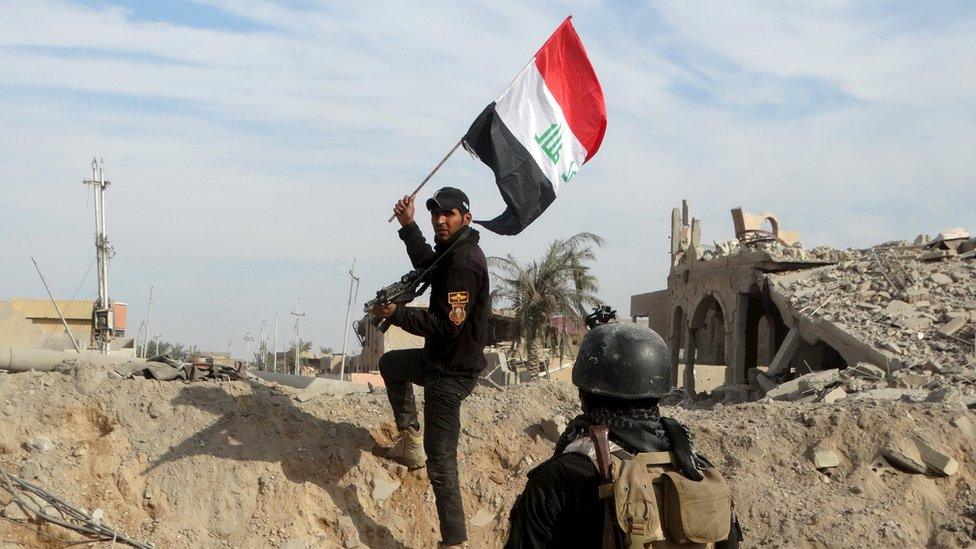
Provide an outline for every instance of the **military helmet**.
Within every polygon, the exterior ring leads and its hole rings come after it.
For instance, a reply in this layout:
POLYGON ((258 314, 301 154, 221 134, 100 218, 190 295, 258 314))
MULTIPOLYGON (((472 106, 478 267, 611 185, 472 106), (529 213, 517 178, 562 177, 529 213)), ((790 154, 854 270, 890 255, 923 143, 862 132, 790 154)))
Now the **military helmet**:
POLYGON ((663 396, 671 390, 673 384, 669 353, 666 345, 659 335, 648 328, 633 324, 610 323, 596 326, 583 338, 572 374, 572 382, 580 389, 589 393, 623 399, 640 399, 663 396))

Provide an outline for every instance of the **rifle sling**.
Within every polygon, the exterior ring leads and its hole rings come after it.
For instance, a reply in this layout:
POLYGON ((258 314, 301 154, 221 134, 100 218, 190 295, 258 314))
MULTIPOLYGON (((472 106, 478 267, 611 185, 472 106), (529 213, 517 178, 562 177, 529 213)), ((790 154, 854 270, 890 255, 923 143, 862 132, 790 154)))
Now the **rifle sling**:
POLYGON ((418 275, 417 280, 419 282, 424 282, 423 289, 416 292, 418 296, 423 294, 423 293, 429 285, 429 281, 426 280, 428 276, 439 263, 462 241, 469 235, 470 227, 465 227, 462 234, 460 234, 450 246, 435 256, 432 262, 418 275))

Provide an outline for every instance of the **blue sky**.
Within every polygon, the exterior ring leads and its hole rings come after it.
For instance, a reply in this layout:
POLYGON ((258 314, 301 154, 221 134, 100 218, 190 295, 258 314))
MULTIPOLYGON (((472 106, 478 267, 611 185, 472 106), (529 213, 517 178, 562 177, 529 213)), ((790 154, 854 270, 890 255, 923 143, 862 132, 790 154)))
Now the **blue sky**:
MULTIPOLYGON (((606 92, 610 126, 601 150, 540 220, 518 237, 483 236, 486 253, 532 259, 552 240, 586 230, 608 239, 596 267, 604 298, 626 315, 630 295, 663 287, 666 274, 670 209, 688 197, 707 241, 731 238, 730 208, 777 212, 786 228, 800 231, 805 245, 861 246, 961 226, 976 230, 973 135, 976 118, 976 9, 968 2, 588 2, 349 3, 204 0, 141 2, 6 0, 0 22, 0 170, 5 195, 0 223, 5 250, 0 297, 44 295, 28 256, 35 255, 59 297, 71 297, 92 261, 91 204, 82 183, 93 155, 103 157, 110 180, 108 229, 117 253, 111 264, 111 294, 130 305, 130 333, 143 321, 149 285, 157 288, 153 331, 168 339, 207 348, 243 350, 242 336, 279 314, 279 342, 291 338, 289 313, 299 295, 306 311, 301 334, 321 346, 340 346, 350 263, 356 256, 362 280, 359 301, 409 268, 387 216, 393 199, 411 190, 567 14, 572 14, 606 92)), ((503 208, 488 169, 459 153, 434 180, 431 190, 450 183, 469 191, 476 214, 488 218, 503 208)), ((77 297, 94 296, 95 282, 90 273, 77 297)))

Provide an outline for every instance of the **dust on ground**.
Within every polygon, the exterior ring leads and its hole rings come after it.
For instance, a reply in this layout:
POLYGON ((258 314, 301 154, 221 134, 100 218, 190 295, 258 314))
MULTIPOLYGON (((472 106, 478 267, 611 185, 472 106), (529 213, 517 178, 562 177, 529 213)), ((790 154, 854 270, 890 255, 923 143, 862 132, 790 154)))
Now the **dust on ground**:
MULTIPOLYGON (((393 428, 385 393, 319 397, 300 403, 292 389, 263 382, 164 382, 138 379, 89 382, 71 374, 30 372, 0 375, 0 466, 86 509, 103 508, 106 523, 158 547, 433 547, 438 539, 433 494, 423 472, 409 472, 372 455, 375 445, 391 443, 393 428)), ((966 547, 976 539, 976 493, 972 469, 976 441, 962 431, 976 419, 959 401, 924 403, 844 399, 832 404, 756 402, 694 410, 672 407, 661 409, 692 427, 700 450, 719 466, 731 483, 747 546, 814 547, 897 546, 966 547), (878 451, 894 436, 915 433, 959 462, 959 472, 944 478, 871 469, 878 451), (820 472, 810 462, 810 450, 819 445, 837 450, 840 466, 820 472)), ((499 547, 504 541, 509 510, 530 469, 551 455, 553 444, 542 423, 555 417, 570 418, 578 411, 575 387, 559 381, 530 383, 501 391, 480 386, 463 405, 459 462, 471 547, 499 547)), ((11 547, 58 547, 65 546, 18 524, 0 520, 0 541, 11 547)), ((77 535, 46 524, 40 533, 78 540, 77 535)))

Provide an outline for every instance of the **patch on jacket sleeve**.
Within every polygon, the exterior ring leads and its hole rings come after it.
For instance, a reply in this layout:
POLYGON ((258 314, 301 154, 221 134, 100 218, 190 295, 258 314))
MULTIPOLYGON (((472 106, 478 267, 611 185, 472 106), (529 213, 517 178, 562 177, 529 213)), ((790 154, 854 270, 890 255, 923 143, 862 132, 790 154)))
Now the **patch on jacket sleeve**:
POLYGON ((467 304, 469 300, 469 293, 466 291, 460 291, 456 292, 448 292, 448 301, 451 308, 449 315, 450 320, 456 325, 461 325, 466 318, 465 304, 467 304))

